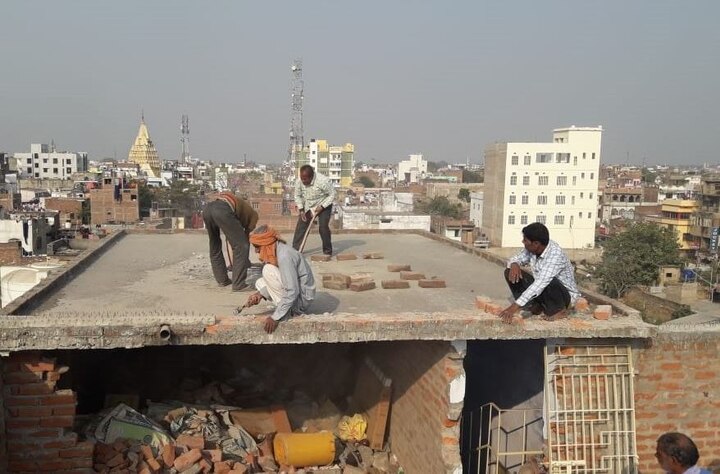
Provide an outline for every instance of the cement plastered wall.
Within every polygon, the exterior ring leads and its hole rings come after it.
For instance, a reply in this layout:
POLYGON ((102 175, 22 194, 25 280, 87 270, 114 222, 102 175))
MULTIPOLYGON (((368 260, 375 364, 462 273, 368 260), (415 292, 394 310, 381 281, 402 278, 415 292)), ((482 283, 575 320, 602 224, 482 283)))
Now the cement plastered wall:
POLYGON ((636 376, 635 381, 636 425, 638 452, 641 472, 659 472, 655 457, 656 441, 661 434, 671 431, 683 432, 692 438, 698 446, 701 457, 699 465, 720 468, 720 369, 717 361, 720 350, 720 327, 695 327, 675 328, 663 327, 656 337, 634 350, 636 376))

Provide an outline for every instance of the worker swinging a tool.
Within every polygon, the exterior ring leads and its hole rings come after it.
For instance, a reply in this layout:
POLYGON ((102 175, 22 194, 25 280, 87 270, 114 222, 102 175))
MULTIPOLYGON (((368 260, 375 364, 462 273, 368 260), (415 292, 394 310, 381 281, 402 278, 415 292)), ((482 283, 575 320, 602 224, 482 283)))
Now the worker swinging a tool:
POLYGON ((324 255, 332 255, 331 232, 329 226, 330 219, 332 215, 332 205, 336 195, 335 189, 331 181, 325 176, 316 172, 311 165, 305 165, 300 168, 300 183, 296 183, 294 198, 299 211, 299 215, 293 239, 293 248, 302 252, 304 245, 313 223, 317 218, 319 223, 319 232, 322 242, 322 250, 324 255))
POLYGON ((281 320, 307 311, 315 296, 315 281, 310 265, 302 254, 285 243, 274 229, 266 225, 261 225, 252 232, 249 238, 263 264, 262 277, 256 281, 255 286, 258 291, 250 295, 244 307, 250 307, 256 305, 264 299, 272 302, 276 306, 272 315, 267 317, 263 323, 265 331, 270 334, 274 332, 281 320))

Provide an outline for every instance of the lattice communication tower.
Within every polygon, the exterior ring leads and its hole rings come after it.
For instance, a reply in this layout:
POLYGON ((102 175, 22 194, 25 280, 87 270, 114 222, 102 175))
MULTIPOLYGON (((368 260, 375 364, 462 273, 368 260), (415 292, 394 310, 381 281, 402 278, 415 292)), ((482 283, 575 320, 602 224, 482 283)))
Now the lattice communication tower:
POLYGON ((183 164, 189 164, 191 156, 190 153, 189 140, 190 142, 189 120, 188 115, 182 115, 181 122, 181 146, 182 144, 181 158, 180 162, 183 164))
POLYGON ((294 168, 297 161, 298 153, 303 149, 304 145, 303 115, 304 85, 302 74, 302 59, 296 59, 291 66, 292 77, 291 92, 291 110, 290 131, 289 136, 290 140, 288 154, 288 160, 294 168))

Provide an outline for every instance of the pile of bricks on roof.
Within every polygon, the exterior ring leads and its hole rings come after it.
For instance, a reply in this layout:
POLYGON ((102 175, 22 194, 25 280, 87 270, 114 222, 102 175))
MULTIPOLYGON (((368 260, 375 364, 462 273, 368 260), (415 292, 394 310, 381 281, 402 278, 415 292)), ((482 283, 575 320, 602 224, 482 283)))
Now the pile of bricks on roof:
MULTIPOLYGON (((611 305, 591 305, 586 298, 582 297, 577 300, 575 304, 571 309, 570 316, 581 316, 590 315, 597 320, 609 320, 613 313, 611 305)), ((498 301, 484 295, 475 297, 475 306, 480 310, 495 315, 499 315, 508 304, 506 301, 498 301)), ((522 319, 522 315, 517 315, 514 320, 518 321, 522 319)))
MULTIPOLYGON (((411 282, 415 283, 418 288, 445 288, 446 284, 445 280, 433 276, 428 278, 424 273, 413 271, 411 265, 407 264, 392 264, 387 266, 387 272, 391 274, 397 274, 398 278, 388 278, 380 281, 380 286, 384 289, 390 290, 401 289, 407 289, 411 287, 411 282)), ((362 272, 348 274, 335 272, 322 274, 323 287, 327 289, 338 290, 365 291, 377 288, 377 284, 371 273, 362 272)), ((343 254, 338 254, 339 258, 343 254)), ((388 275, 391 277, 396 275, 388 275)))

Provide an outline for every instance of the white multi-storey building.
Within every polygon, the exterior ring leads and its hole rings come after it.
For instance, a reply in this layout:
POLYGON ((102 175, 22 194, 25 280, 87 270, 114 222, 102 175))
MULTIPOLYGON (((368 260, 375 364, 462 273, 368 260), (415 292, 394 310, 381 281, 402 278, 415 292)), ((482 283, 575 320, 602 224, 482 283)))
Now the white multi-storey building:
POLYGON ((408 160, 400 161, 398 164, 398 180, 408 183, 417 183, 419 180, 424 179, 427 174, 427 166, 428 162, 424 160, 422 154, 410 154, 408 160))
POLYGON ((496 143, 485 149, 485 182, 483 220, 482 228, 494 246, 509 247, 521 247, 522 227, 534 222, 541 222, 549 228, 551 238, 567 249, 588 248, 594 247, 602 127, 572 127, 554 130, 552 143, 496 143))
POLYGON ((25 177, 43 179, 71 179, 73 174, 87 172, 88 168, 88 155, 84 152, 57 152, 54 147, 44 144, 31 144, 31 149, 30 153, 14 153, 13 157, 16 161, 17 170, 21 177, 25 177))

